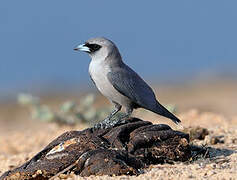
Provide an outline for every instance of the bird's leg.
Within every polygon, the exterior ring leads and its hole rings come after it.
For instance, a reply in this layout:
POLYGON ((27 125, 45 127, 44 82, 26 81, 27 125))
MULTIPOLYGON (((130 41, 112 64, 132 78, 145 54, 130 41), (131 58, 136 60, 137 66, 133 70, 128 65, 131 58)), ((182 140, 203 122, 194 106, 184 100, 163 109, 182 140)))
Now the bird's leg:
POLYGON ((117 125, 124 124, 126 123, 126 119, 130 117, 133 111, 133 107, 126 107, 126 114, 125 115, 121 117, 116 119, 117 120, 111 121, 111 125, 113 126, 117 125))
POLYGON ((113 102, 115 106, 115 108, 106 119, 109 119, 110 120, 115 114, 121 110, 122 106, 120 104, 113 102))
POLYGON ((111 119, 116 113, 120 111, 122 107, 121 105, 117 103, 112 101, 113 105, 114 103, 115 108, 109 115, 109 116, 102 121, 94 125, 94 129, 101 129, 99 128, 104 129, 111 127, 112 127, 116 124, 117 124, 116 122, 112 121, 111 120, 111 119))
POLYGON ((120 121, 124 121, 124 119, 129 118, 131 115, 133 111, 133 108, 131 107, 127 107, 126 110, 126 114, 120 118, 120 121))
POLYGON ((126 113, 125 117, 130 117, 133 111, 133 108, 130 107, 126 109, 126 113))

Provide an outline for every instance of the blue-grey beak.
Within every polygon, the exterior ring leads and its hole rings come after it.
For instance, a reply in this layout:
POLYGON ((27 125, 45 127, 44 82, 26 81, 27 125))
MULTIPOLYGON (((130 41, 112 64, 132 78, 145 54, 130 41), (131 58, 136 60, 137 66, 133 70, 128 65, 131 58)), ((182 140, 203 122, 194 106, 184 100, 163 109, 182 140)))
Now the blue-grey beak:
POLYGON ((86 46, 84 45, 86 44, 83 44, 79 45, 75 48, 73 49, 78 51, 79 49, 79 51, 90 52, 90 49, 86 46))

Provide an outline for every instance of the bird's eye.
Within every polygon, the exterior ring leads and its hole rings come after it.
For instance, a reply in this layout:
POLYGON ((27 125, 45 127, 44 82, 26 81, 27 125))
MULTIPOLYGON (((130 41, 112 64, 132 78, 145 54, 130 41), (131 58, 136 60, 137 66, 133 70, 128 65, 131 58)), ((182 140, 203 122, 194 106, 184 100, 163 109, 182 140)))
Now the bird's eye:
POLYGON ((96 44, 92 44, 86 43, 85 46, 87 46, 90 50, 90 52, 94 52, 100 49, 102 47, 100 45, 96 44))

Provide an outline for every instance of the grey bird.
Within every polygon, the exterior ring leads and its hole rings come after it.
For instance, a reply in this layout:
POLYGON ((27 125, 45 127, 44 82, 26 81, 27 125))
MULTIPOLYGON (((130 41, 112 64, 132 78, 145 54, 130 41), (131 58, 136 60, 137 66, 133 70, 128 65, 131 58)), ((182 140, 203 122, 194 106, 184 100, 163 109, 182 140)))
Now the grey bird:
POLYGON ((88 39, 84 44, 79 45, 73 50, 78 50, 83 51, 88 53, 91 58, 91 61, 89 67, 89 73, 92 80, 101 93, 111 101, 115 108, 107 118, 106 117, 107 121, 111 119, 115 114, 121 110, 122 106, 125 107, 127 118, 131 115, 134 109, 139 108, 143 108, 170 119, 178 125, 181 121, 158 102, 152 89, 139 75, 123 62, 122 58, 118 49, 112 41, 102 37, 88 39))

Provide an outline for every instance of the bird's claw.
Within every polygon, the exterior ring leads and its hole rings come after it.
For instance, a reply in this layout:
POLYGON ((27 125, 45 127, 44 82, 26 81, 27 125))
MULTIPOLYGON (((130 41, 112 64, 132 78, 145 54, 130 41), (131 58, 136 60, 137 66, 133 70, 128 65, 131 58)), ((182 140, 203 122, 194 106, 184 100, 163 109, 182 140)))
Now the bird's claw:
POLYGON ((93 128, 96 129, 105 129, 109 128, 110 122, 110 118, 108 118, 104 119, 104 120, 100 122, 95 124, 93 128))
POLYGON ((108 118, 104 119, 104 120, 100 122, 95 124, 93 128, 94 129, 103 129, 112 128, 119 125, 127 123, 126 122, 126 120, 122 118, 118 118, 115 120, 111 120, 111 118, 108 118))

